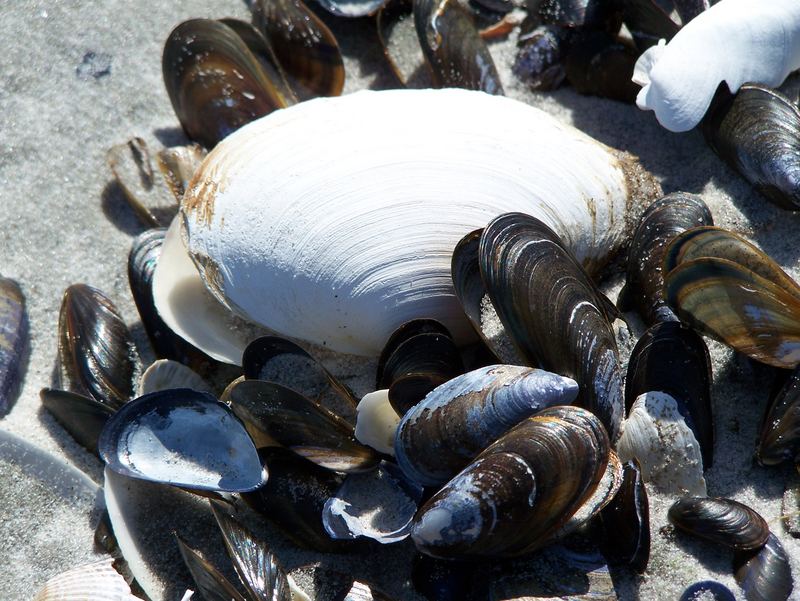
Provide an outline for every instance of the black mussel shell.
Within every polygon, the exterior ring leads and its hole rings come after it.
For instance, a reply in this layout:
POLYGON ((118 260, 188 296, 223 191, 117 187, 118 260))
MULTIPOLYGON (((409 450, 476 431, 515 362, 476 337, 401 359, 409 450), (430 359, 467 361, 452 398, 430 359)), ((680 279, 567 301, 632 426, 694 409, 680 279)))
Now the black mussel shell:
POLYGON ((436 87, 456 87, 482 91, 492 94, 503 95, 503 88, 496 67, 486 44, 481 38, 469 15, 456 0, 414 0, 414 21, 419 41, 426 59, 432 70, 436 87))
POLYGON ((385 374, 386 366, 390 358, 400 346, 409 339, 421 334, 437 334, 452 337, 446 327, 437 320, 421 318, 412 320, 402 325, 393 332, 384 346, 378 360, 376 378, 376 389, 384 389, 390 386, 393 378, 391 374, 385 374))
POLYGON ((575 90, 581 94, 603 97, 630 103, 634 102, 641 87, 631 80, 633 69, 639 54, 632 46, 603 31, 591 31, 574 35, 570 42, 565 62, 566 78, 575 90))
POLYGON ((543 23, 558 25, 565 27, 591 29, 602 29, 614 34, 619 30, 621 22, 621 15, 616 2, 609 2, 605 0, 542 0, 539 4, 539 15, 543 23))
POLYGON ((586 273, 552 230, 536 218, 519 213, 508 213, 493 220, 485 229, 480 241, 479 256, 480 270, 493 304, 509 335, 527 363, 575 379, 581 389, 575 404, 586 408, 597 414, 607 429, 612 440, 616 439, 623 414, 622 376, 615 336, 608 318, 608 301, 598 290, 586 273))
POLYGON ((775 90, 754 84, 744 84, 732 99, 725 96, 726 89, 718 94, 711 108, 702 122, 702 130, 711 148, 768 199, 783 208, 796 210, 800 208, 800 115, 800 109, 787 98, 775 90))
POLYGON ((89 396, 116 410, 134 396, 135 348, 130 332, 110 299, 98 290, 84 284, 75 284, 68 287, 63 296, 59 317, 59 342, 58 349, 59 387, 85 396, 89 396))
POLYGON ((545 91, 557 89, 566 77, 565 69, 563 63, 569 49, 573 33, 570 29, 565 28, 555 25, 542 25, 528 33, 520 35, 518 42, 518 49, 512 69, 515 76, 534 90, 545 91))
POLYGON ((735 597, 731 591, 724 585, 715 581, 702 581, 689 586, 682 594, 679 601, 697 601, 701 599, 705 601, 735 601, 735 597))
POLYGON ((0 276, 0 415, 4 415, 9 409, 19 392, 24 367, 27 353, 29 324, 25 304, 25 298, 19 286, 14 280, 0 276))
POLYGON ((648 325, 660 321, 678 320, 667 304, 664 293, 664 281, 663 260, 668 243, 677 235, 689 229, 700 226, 713 225, 713 219, 708 208, 699 196, 682 192, 675 192, 661 198, 650 205, 643 215, 636 230, 629 250, 626 274, 626 283, 623 295, 627 301, 635 306, 648 325))
POLYGON ((737 550, 756 550, 765 544, 770 533, 768 525, 758 513, 746 505, 730 499, 702 497, 686 497, 675 502, 667 513, 671 523, 688 534, 737 550))
POLYGON ((704 469, 710 468, 713 462, 714 428, 711 400, 712 374, 710 356, 706 345, 701 336, 678 322, 671 321, 653 324, 639 339, 630 356, 625 383, 625 397, 626 413, 630 411, 635 400, 642 394, 654 391, 667 393, 676 400, 678 408, 700 444, 704 469))
POLYGON ((680 28, 663 9, 656 0, 623 0, 622 4, 623 14, 623 21, 630 32, 639 51, 643 52, 648 48, 658 43, 659 39, 671 40, 680 28))
POLYGON ((238 591, 215 567, 201 556, 198 551, 189 546, 181 537, 174 534, 182 557, 203 599, 214 601, 247 601, 238 591))
POLYGON ((337 40, 329 28, 300 0, 260 0, 253 5, 254 21, 269 42, 277 60, 299 101, 321 96, 336 96, 341 94, 344 85, 345 75, 343 60, 337 40))
POLYGON ((126 404, 108 420, 99 438, 98 450, 101 457, 111 469, 125 476, 200 490, 239 492, 252 490, 263 484, 268 474, 262 470, 256 449, 244 426, 229 408, 209 394, 186 389, 172 389, 148 394, 126 404))
MULTIPOLYGON (((160 150, 156 156, 156 161, 163 178, 179 205, 182 199, 191 179, 208 152, 198 144, 190 144, 183 146, 176 146, 160 150)), ((168 227, 169 222, 163 225, 168 227)))
POLYGON ((761 465, 776 465, 788 460, 795 460, 800 454, 800 371, 796 368, 772 397, 763 420, 755 456, 761 465))
POLYGON ((210 148, 236 129, 276 109, 286 107, 287 101, 268 78, 259 61, 233 29, 221 22, 207 19, 193 19, 180 24, 170 34, 165 45, 162 62, 163 78, 175 112, 188 137, 210 148))
POLYGON ((40 391, 40 395, 43 405, 64 428, 76 442, 92 453, 96 453, 98 441, 101 432, 107 421, 115 411, 107 405, 96 400, 82 395, 66 391, 45 388, 40 391))
POLYGON ((430 601, 483 601, 487 599, 487 588, 489 580, 477 567, 474 562, 465 562, 442 560, 423 554, 416 554, 412 561, 411 581, 415 590, 426 599, 430 601))
POLYGON ((734 566, 735 578, 744 591, 747 601, 784 601, 790 598, 793 588, 793 580, 789 559, 783 547, 777 537, 770 533, 766 544, 758 551, 736 553, 734 557, 734 566))
POLYGON ((259 447, 281 445, 317 464, 328 469, 347 472, 367 471, 373 469, 380 459, 374 450, 359 443, 354 436, 354 427, 346 421, 295 391, 275 383, 258 380, 242 380, 229 387, 228 394, 231 409, 245 424, 259 447))
POLYGON ((412 0, 394 0, 381 7, 376 16, 376 24, 378 37, 385 57, 398 84, 403 87, 416 88, 429 88, 434 87, 431 70, 427 63, 418 39, 413 17, 413 5, 412 0))
POLYGON ((345 551, 352 548, 352 541, 333 541, 323 527, 322 516, 325 503, 341 485, 342 477, 309 461, 286 449, 273 447, 261 449, 259 453, 265 470, 270 473, 266 483, 256 490, 242 494, 242 498, 249 506, 263 515, 299 546, 325 552, 345 551))
POLYGON ((600 513, 604 535, 603 542, 603 552, 609 563, 627 565, 640 574, 644 573, 649 560, 650 546, 649 503, 639 464, 635 459, 624 464, 622 484, 616 495, 600 513))

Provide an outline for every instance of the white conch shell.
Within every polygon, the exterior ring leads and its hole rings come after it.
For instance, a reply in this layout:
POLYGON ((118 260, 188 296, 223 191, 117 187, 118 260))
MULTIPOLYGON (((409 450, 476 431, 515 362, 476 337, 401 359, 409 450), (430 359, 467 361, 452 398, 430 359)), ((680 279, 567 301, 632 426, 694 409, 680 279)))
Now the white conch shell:
MULTIPOLYGON (((428 317, 439 320, 462 342, 473 336, 453 291, 450 273, 451 252, 460 238, 503 212, 520 211, 539 217, 556 231, 584 264, 595 268, 621 245, 642 208, 632 201, 634 187, 651 184, 635 162, 532 107, 510 99, 470 90, 423 90, 365 91, 342 97, 317 99, 275 112, 238 130, 217 146, 195 175, 182 204, 184 241, 208 289, 232 310, 277 332, 348 353, 376 356, 393 330, 413 318, 428 317)), ((167 324, 181 334, 174 322, 198 323, 190 302, 170 303, 171 277, 162 277, 160 260, 154 282, 156 306, 167 324)), ((242 358, 228 350, 227 359, 238 363, 242 358)))
POLYGON ((800 69, 800 3, 796 0, 723 0, 690 21, 666 46, 662 44, 652 47, 642 54, 635 66, 633 81, 643 87, 637 97, 638 108, 653 110, 662 126, 674 132, 688 131, 698 124, 706 112, 719 84, 724 81, 733 93, 745 82, 754 82, 773 87, 778 86, 792 70, 800 69))

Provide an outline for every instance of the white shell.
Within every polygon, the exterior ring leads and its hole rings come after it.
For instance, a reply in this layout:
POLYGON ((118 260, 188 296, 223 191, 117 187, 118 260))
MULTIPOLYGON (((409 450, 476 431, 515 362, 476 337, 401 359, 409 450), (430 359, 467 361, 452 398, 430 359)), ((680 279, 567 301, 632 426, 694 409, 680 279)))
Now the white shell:
POLYGON ((690 21, 666 46, 662 44, 650 48, 638 59, 632 80, 643 87, 636 99, 640 109, 654 110, 661 125, 674 132, 688 131, 698 124, 706 112, 720 82, 725 81, 732 92, 736 92, 744 82, 754 82, 773 87, 778 86, 792 70, 800 69, 800 2, 793 0, 723 0, 690 21))
POLYGON ((213 394, 211 387, 200 375, 184 364, 168 359, 161 359, 154 362, 145 370, 140 379, 137 391, 138 396, 162 390, 178 388, 188 388, 198 391, 213 394))
POLYGON ((678 495, 706 496, 706 484, 703 474, 700 446, 678 409, 677 401, 671 396, 662 392, 648 392, 637 397, 629 412, 629 416, 622 424, 622 433, 616 445, 620 460, 624 462, 636 457, 639 461, 644 481, 654 486, 661 492, 678 495))
POLYGON ((112 566, 114 559, 109 557, 105 559, 75 568, 60 574, 50 579, 36 595, 33 601, 141 601, 138 597, 134 596, 124 578, 112 566))
POLYGON ((358 404, 355 431, 355 438, 360 442, 382 453, 394 456, 394 441, 397 428, 401 418, 395 411, 389 401, 387 388, 366 394, 358 404))
MULTIPOLYGON (((582 262, 595 266, 620 246, 641 209, 632 206, 626 168, 635 168, 633 159, 619 159, 607 147, 534 108, 510 99, 477 92, 453 90, 365 91, 342 97, 311 100, 273 113, 238 130, 215 148, 198 171, 183 200, 183 239, 208 288, 220 300, 246 318, 278 332, 344 352, 376 356, 394 329, 413 318, 428 317, 442 321, 460 342, 473 335, 451 287, 450 264, 452 251, 459 239, 503 212, 522 211, 539 217, 559 234, 582 262)), ((181 334, 175 321, 191 322, 192 305, 160 287, 174 285, 173 278, 160 274, 165 265, 159 262, 154 281, 156 305, 167 324, 181 334)), ((233 362, 241 359, 227 352, 233 362)))

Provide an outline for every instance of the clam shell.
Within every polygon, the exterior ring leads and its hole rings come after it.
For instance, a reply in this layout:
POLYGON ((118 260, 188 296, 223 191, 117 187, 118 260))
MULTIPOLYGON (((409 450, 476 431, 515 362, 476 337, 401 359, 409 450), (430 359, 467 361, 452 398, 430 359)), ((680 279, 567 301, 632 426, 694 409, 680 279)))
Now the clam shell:
POLYGON ((358 441, 373 448, 382 453, 394 456, 394 442, 397 428, 401 418, 396 412, 389 401, 388 388, 369 393, 362 398, 357 407, 357 417, 354 435, 358 441))
POLYGON ((766 521, 755 511, 749 507, 732 499, 700 497, 686 497, 675 502, 668 512, 670 522, 688 534, 741 551, 751 551, 761 548, 767 542, 770 532, 766 521))
MULTIPOLYGON (((460 343, 468 339, 470 330, 452 290, 449 256, 460 238, 505 211, 518 210, 537 215, 553 227, 581 262, 595 271, 625 241, 631 219, 635 220, 650 194, 652 181, 630 157, 614 154, 606 147, 523 103, 477 92, 450 90, 364 91, 342 97, 311 100, 274 113, 246 127, 220 145, 204 162, 182 204, 183 229, 189 253, 211 293, 239 314, 279 332, 345 352, 376 356, 394 329, 414 318, 429 317, 442 322, 460 343), (291 154, 284 151, 298 139, 316 139, 291 154), (328 140, 338 148, 335 157, 328 152, 328 140)), ((169 235, 154 279, 156 303, 164 320, 174 329, 200 327, 192 303, 171 294, 175 280, 160 273, 169 242, 169 235)), ((238 364, 239 350, 217 353, 238 364)))
POLYGON ((794 0, 776 0, 754 4, 748 0, 726 0, 715 5, 692 20, 665 46, 660 44, 647 50, 637 62, 633 80, 643 87, 637 98, 638 108, 654 110, 660 123, 669 130, 679 132, 689 130, 699 123, 708 108, 720 82, 725 81, 733 93, 745 82, 761 83, 771 87, 779 85, 791 71, 800 68, 800 5, 794 0))
POLYGON ((33 601, 80 601, 88 599, 95 601, 139 601, 139 597, 134 596, 122 575, 116 571, 112 565, 113 559, 107 558, 96 562, 78 567, 62 573, 50 579, 36 595, 33 601))

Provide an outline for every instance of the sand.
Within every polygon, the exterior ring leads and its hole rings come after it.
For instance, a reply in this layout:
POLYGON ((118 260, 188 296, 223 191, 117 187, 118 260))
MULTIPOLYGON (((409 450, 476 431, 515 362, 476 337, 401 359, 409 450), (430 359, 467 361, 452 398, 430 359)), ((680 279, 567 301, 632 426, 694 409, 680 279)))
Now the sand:
MULTIPOLYGON (((61 3, 21 1, 6 2, 0 10, 0 229, 0 274, 17 279, 26 295, 31 328, 30 353, 20 396, 8 415, 0 419, 0 428, 71 464, 102 485, 102 465, 74 443, 40 406, 39 389, 50 385, 55 354, 57 314, 63 290, 71 283, 84 282, 106 291, 131 327, 145 363, 152 360, 128 287, 125 266, 132 237, 145 230, 116 188, 104 160, 107 147, 139 135, 155 148, 184 140, 161 81, 160 58, 163 43, 172 26, 191 17, 248 16, 245 4, 234 0, 200 0, 151 3, 89 0, 61 3)), ((529 93, 510 74, 514 39, 492 45, 508 95, 529 102, 611 146, 631 152, 660 180, 665 192, 683 190, 700 194, 710 207, 717 224, 744 234, 777 260, 795 278, 800 277, 800 257, 795 239, 800 217, 771 205, 710 152, 698 131, 674 135, 659 127, 653 115, 617 102, 581 96, 568 89, 542 95, 529 93)), ((780 522, 780 506, 785 484, 798 479, 791 467, 763 469, 752 463, 752 452, 772 376, 770 371, 711 342, 714 376, 713 398, 717 438, 715 466, 706 473, 709 495, 734 497, 760 511, 789 552, 795 577, 800 576, 800 543, 784 532, 780 522)), ((28 551, 0 554, 0 599, 29 599, 49 576, 96 557, 86 534, 90 512, 66 501, 63 510, 53 510, 52 494, 24 478, 14 455, 4 454, 0 474, 3 532, 14 532, 4 544, 28 551)), ((650 565, 639 586, 639 599, 676 599, 684 588, 698 579, 720 579, 741 596, 730 575, 731 554, 673 535, 666 526, 666 511, 673 499, 652 497, 653 550, 650 565)), ((315 561, 325 568, 301 573, 299 582, 312 589, 325 580, 328 568, 374 578, 398 599, 418 599, 407 584, 409 544, 350 556, 326 556, 296 552, 288 542, 275 538, 282 559, 291 569, 315 561)), ((385 88, 391 81, 368 21, 333 21, 329 17, 346 57, 346 93, 366 87, 385 88)), ((369 392, 375 363, 327 358, 327 366, 362 394, 369 392)), ((168 600, 177 599, 187 574, 176 566, 168 600)), ((636 598, 630 582, 619 589, 624 599, 636 598)), ((634 342, 618 323, 622 344, 629 349, 634 342)), ((154 556, 174 557, 174 549, 155 549, 154 556)), ((619 278, 606 287, 614 298, 620 287, 619 278)))

